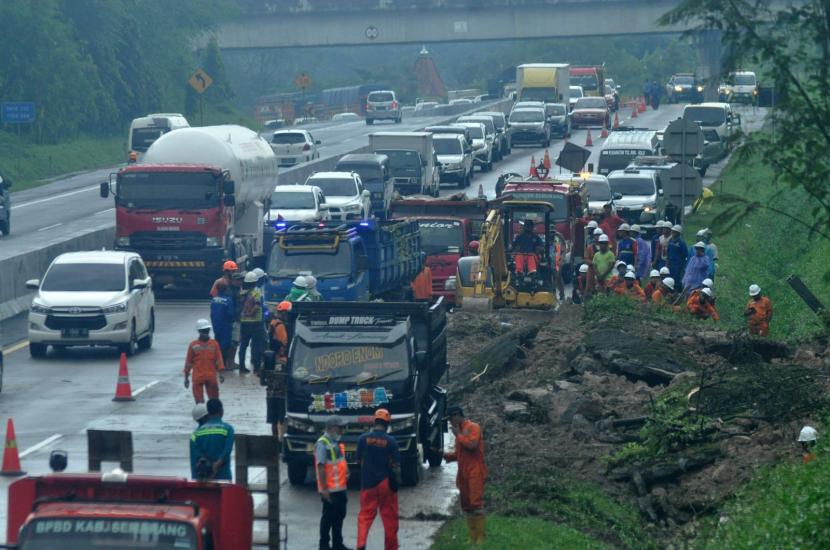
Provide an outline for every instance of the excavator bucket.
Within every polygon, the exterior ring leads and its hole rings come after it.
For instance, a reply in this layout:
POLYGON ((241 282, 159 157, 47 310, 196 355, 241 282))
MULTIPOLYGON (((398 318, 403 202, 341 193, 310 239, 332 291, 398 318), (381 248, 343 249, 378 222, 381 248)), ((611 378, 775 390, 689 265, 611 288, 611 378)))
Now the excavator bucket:
POLYGON ((467 297, 463 299, 463 311, 480 312, 488 312, 493 310, 493 302, 492 297, 467 297))

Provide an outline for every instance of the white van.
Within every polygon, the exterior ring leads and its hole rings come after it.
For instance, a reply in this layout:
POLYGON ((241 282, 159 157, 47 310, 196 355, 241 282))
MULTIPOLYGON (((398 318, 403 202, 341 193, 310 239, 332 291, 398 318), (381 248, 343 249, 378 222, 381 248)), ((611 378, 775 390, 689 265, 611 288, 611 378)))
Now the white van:
POLYGON ((704 133, 708 130, 715 130, 722 141, 728 144, 734 130, 735 130, 741 125, 740 115, 732 111, 730 103, 713 102, 694 105, 686 105, 683 110, 683 118, 697 122, 700 126, 704 133))
POLYGON ((633 159, 642 156, 653 156, 659 154, 660 142, 656 131, 640 129, 619 129, 611 132, 603 144, 599 157, 597 172, 601 175, 607 176, 611 172, 617 170, 623 170, 631 163, 633 159))
POLYGON ((159 113, 155 114, 150 114, 143 117, 136 118, 131 122, 128 139, 128 162, 132 153, 136 153, 136 161, 141 161, 145 152, 161 135, 173 130, 190 127, 189 123, 183 115, 176 113, 159 113))

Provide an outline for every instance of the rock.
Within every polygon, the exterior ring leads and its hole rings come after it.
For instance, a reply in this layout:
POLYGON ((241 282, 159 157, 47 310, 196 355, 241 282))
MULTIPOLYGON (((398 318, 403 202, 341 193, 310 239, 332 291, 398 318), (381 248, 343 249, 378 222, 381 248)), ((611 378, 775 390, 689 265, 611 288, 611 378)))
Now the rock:
POLYGON ((572 416, 571 425, 574 437, 579 440, 584 441, 591 439, 594 432, 594 427, 592 423, 579 413, 572 416))
POLYGON ((690 336, 683 336, 680 340, 681 343, 686 346, 691 346, 697 344, 698 340, 694 337, 690 336))
POLYGON ((563 423, 572 423, 574 419, 577 415, 592 421, 601 419, 604 415, 605 410, 602 400, 596 397, 591 396, 589 397, 582 397, 575 400, 563 413, 561 419, 563 423))
POLYGON ((544 406, 548 399, 552 398, 552 392, 545 388, 529 388, 512 391, 507 397, 511 400, 518 401, 533 405, 544 406))
POLYGON ((587 372, 598 372, 602 370, 602 363, 589 355, 585 354, 576 357, 569 364, 571 369, 576 372, 581 374, 587 372))
POLYGON ((528 422, 532 421, 532 416, 527 403, 520 401, 512 401, 508 400, 504 402, 504 412, 506 420, 511 421, 528 422))
POLYGON ((564 380, 558 380, 554 382, 554 389, 561 391, 574 391, 578 389, 580 385, 564 380))

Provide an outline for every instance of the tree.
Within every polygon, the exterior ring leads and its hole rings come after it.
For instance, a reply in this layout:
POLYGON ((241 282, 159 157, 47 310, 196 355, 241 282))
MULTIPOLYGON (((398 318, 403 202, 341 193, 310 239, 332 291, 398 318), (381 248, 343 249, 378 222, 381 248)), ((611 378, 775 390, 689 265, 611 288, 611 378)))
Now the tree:
MULTIPOLYGON (((830 3, 826 0, 806 0, 779 10, 768 0, 684 0, 677 8, 664 15, 660 22, 667 24, 697 21, 697 29, 719 29, 723 34, 723 42, 729 46, 730 57, 724 65, 727 72, 740 62, 761 64, 776 93, 775 111, 773 115, 776 132, 757 135, 739 150, 744 155, 761 155, 774 169, 776 180, 789 187, 803 189, 813 201, 805 210, 808 215, 794 220, 830 240, 830 108, 830 3)), ((733 220, 750 211, 760 208, 775 210, 775 204, 761 205, 749 199, 742 199, 732 212, 733 220)), ((785 189, 777 197, 786 200, 785 189)))
POLYGON ((212 86, 204 93, 207 100, 215 104, 223 103, 233 98, 233 92, 226 73, 217 39, 211 36, 204 55, 203 69, 212 78, 213 82, 212 86))

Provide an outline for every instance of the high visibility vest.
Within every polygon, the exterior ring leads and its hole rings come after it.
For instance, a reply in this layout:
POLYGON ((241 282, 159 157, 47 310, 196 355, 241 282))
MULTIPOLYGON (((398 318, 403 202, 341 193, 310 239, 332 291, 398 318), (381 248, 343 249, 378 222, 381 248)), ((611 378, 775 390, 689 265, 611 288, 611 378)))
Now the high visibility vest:
MULTIPOLYGON (((338 491, 346 489, 348 476, 348 464, 345 457, 345 447, 342 443, 338 445, 340 453, 338 457, 336 446, 324 435, 317 440, 324 443, 330 455, 331 461, 326 463, 325 467, 327 487, 324 488, 318 473, 317 480, 318 491, 322 492, 327 489, 329 491, 338 491)), ((315 474, 317 471, 317 458, 315 452, 315 474)))

